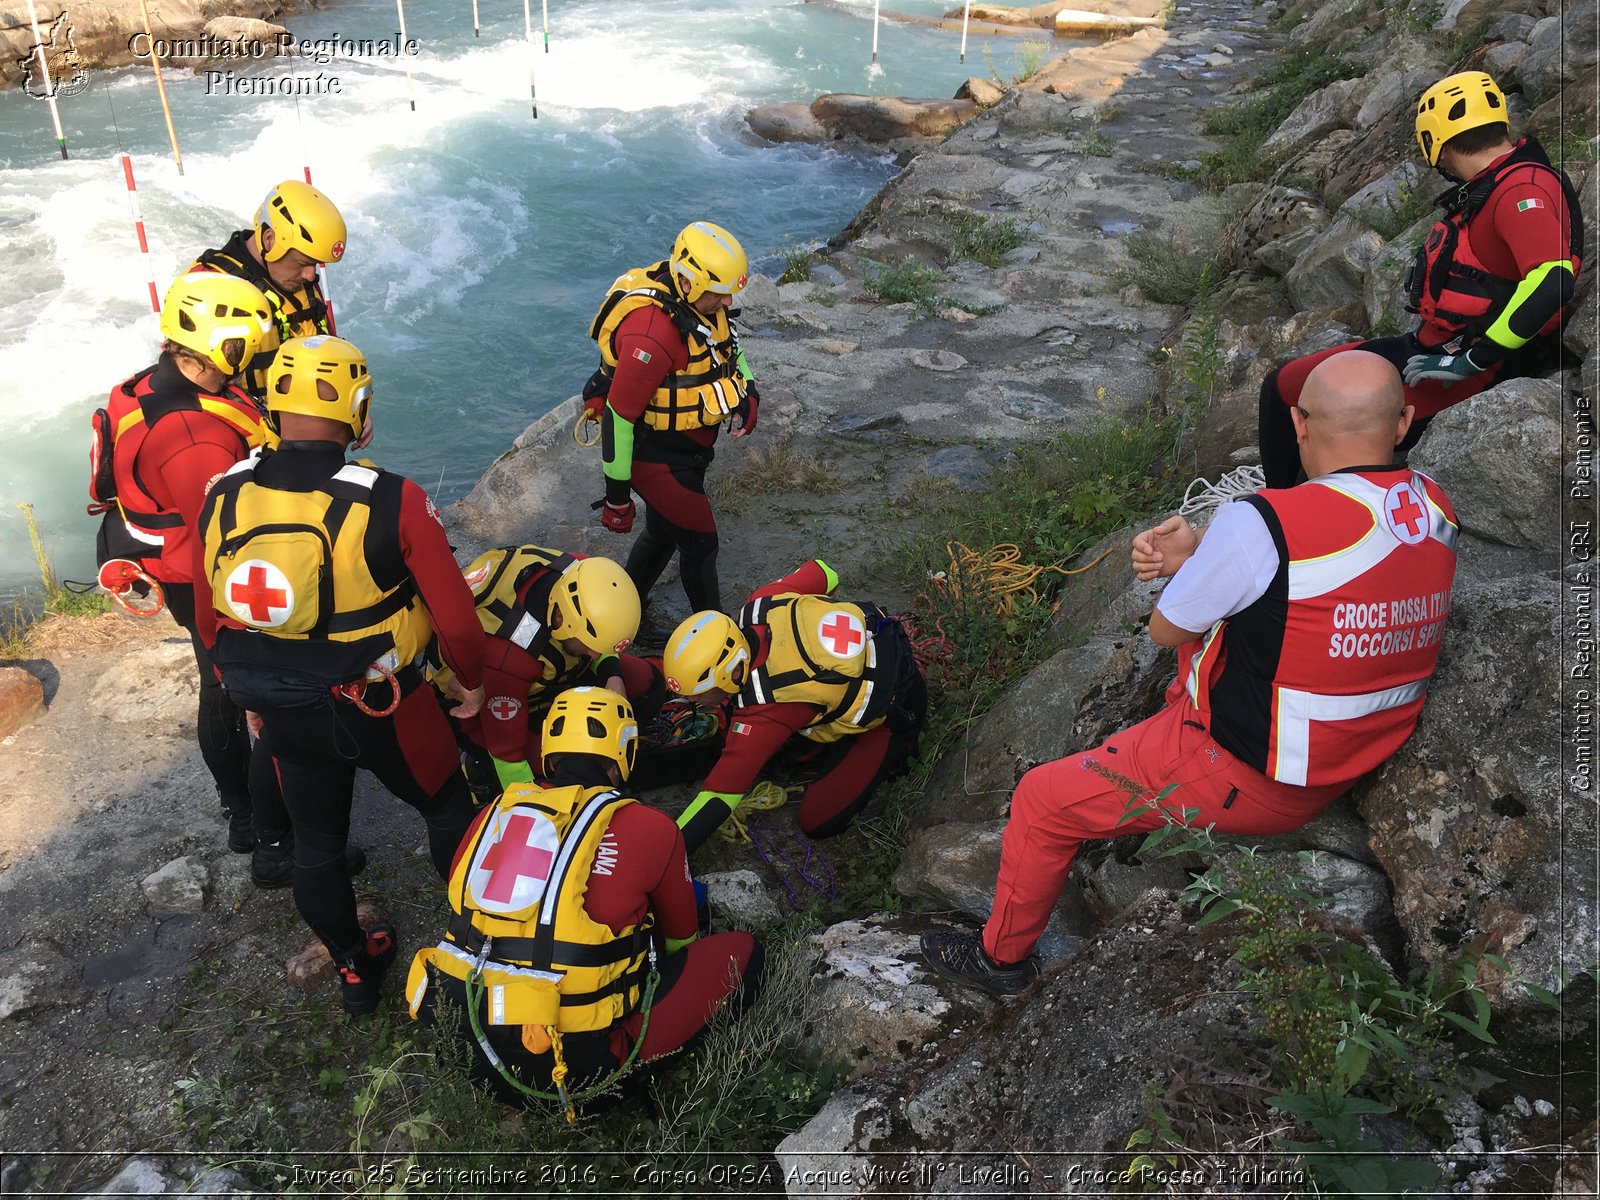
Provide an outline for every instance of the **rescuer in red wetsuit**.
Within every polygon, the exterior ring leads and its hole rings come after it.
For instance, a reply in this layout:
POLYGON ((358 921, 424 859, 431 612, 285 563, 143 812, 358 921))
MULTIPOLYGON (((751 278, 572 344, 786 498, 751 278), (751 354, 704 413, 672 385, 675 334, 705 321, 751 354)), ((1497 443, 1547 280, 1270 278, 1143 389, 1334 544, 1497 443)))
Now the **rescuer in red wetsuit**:
POLYGON ((434 864, 443 878, 473 812, 450 727, 423 675, 424 650, 435 637, 463 697, 452 715, 470 718, 482 704, 483 631, 432 502, 419 486, 400 476, 345 459, 345 450, 366 428, 372 386, 365 359, 349 341, 322 335, 284 342, 268 374, 268 404, 283 437, 280 446, 242 461, 213 486, 199 521, 202 544, 197 576, 210 584, 209 604, 200 605, 199 626, 230 693, 261 720, 261 738, 276 763, 295 834, 293 883, 296 906, 339 966, 346 1011, 363 1014, 377 1007, 379 982, 395 955, 395 930, 384 923, 362 934, 344 858, 356 768, 370 770, 390 791, 424 815, 434 864))
MULTIPOLYGON (((635 513, 630 488, 646 503, 644 528, 625 563, 643 601, 676 552, 684 591, 693 610, 720 610, 721 598, 716 565, 719 543, 716 521, 704 486, 720 424, 734 418, 734 437, 748 436, 756 427, 759 397, 731 320, 729 305, 748 280, 748 259, 738 241, 721 226, 698 221, 682 230, 668 260, 627 272, 614 282, 589 331, 598 344, 603 362, 585 389, 586 409, 601 422, 605 494, 600 515, 603 527, 622 534, 632 530, 635 513)), ((647 622, 641 631, 640 643, 660 645, 663 631, 647 622)))
POLYGON ((1352 350, 1327 360, 1311 374, 1293 418, 1310 481, 1289 489, 1267 489, 1221 508, 1202 539, 1178 516, 1134 539, 1133 564, 1139 579, 1172 578, 1149 619, 1152 640, 1179 649, 1178 674, 1161 712, 1085 752, 1034 768, 1023 777, 1012 799, 992 912, 983 931, 928 930, 922 938, 925 959, 938 973, 1001 995, 1016 994, 1039 973, 1033 953, 1083 841, 1152 830, 1171 820, 1228 833, 1273 834, 1295 830, 1396 751, 1415 727, 1439 651, 1454 570, 1456 525, 1449 499, 1431 479, 1389 462, 1410 421, 1397 371, 1380 356, 1352 350))
MULTIPOLYGON (((194 588, 194 530, 209 485, 266 438, 265 425, 254 403, 233 382, 272 332, 268 302, 252 284, 225 276, 190 274, 179 277, 167 292, 161 318, 163 349, 158 362, 113 388, 102 418, 96 415, 95 480, 91 490, 105 511, 98 539, 98 560, 114 572, 118 563, 133 563, 159 586, 172 617, 191 637, 199 673, 197 740, 229 821, 228 844, 235 852, 250 853, 257 843, 253 823, 279 829, 288 826, 266 756, 259 756, 252 780, 250 742, 242 713, 224 693, 196 632, 194 588), (253 819, 252 792, 263 810, 253 819)), ((103 574, 112 590, 134 585, 130 576, 115 580, 103 574)))
POLYGON ((735 697, 724 748, 697 795, 678 820, 691 853, 730 815, 776 754, 796 735, 823 747, 825 772, 807 787, 795 816, 800 830, 816 838, 839 834, 869 801, 877 785, 903 767, 926 720, 926 686, 899 622, 876 609, 831 599, 839 578, 827 564, 815 559, 788 576, 755 591, 736 619, 714 612, 695 613, 671 635, 661 664, 669 691, 693 699, 735 697))
POLYGON ((1296 405, 1309 372, 1330 356, 1356 347, 1382 355, 1403 372, 1407 401, 1418 417, 1402 449, 1414 444, 1433 415, 1504 380, 1544 373, 1559 365, 1562 321, 1574 293, 1583 245, 1582 213, 1566 174, 1553 167, 1535 138, 1510 142, 1504 96, 1489 74, 1465 71, 1431 86, 1420 99, 1414 128, 1424 159, 1458 184, 1439 198, 1445 210, 1420 252, 1409 281, 1410 309, 1420 314, 1419 328, 1404 335, 1350 343, 1291 361, 1267 376, 1260 394, 1260 444, 1267 487, 1288 487, 1299 477, 1301 466, 1288 409, 1296 405))
POLYGON ((606 688, 564 690, 551 704, 542 727, 543 784, 516 783, 480 814, 461 844, 448 881, 453 918, 445 941, 417 953, 406 988, 412 1016, 433 1021, 441 994, 458 1011, 460 1033, 473 1048, 472 1073, 510 1103, 564 1099, 600 1082, 626 1061, 649 1062, 689 1044, 725 1002, 742 1012, 759 991, 764 955, 759 941, 744 931, 699 937, 697 910, 682 839, 671 818, 622 792, 637 758, 637 726, 629 702, 606 688))
MULTIPOLYGON (((497 791, 513 782, 532 782, 538 755, 540 719, 553 696, 566 687, 596 683, 636 700, 653 691, 662 692, 658 674, 645 661, 622 653, 637 632, 641 606, 634 585, 624 570, 610 559, 578 555, 532 545, 489 549, 461 570, 474 596, 478 616, 486 635, 483 710, 460 725, 476 786, 497 791)), ((436 666, 434 681, 440 688, 449 684, 449 671, 436 666)))

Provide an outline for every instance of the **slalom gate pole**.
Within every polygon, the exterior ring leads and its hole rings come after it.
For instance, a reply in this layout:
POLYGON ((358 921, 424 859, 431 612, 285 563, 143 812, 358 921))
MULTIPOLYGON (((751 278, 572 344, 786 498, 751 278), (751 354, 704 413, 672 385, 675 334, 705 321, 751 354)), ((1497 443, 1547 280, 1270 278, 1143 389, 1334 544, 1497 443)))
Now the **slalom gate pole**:
MULTIPOLYGON (((328 287, 326 273, 326 264, 318 264, 317 272, 319 288, 326 308, 329 329, 333 336, 337 336, 334 311, 328 287)), ((304 180, 309 185, 313 185, 311 168, 307 164, 303 169, 304 180)))
POLYGON ((532 35, 531 14, 530 0, 523 0, 525 21, 525 38, 527 43, 529 56, 529 70, 530 98, 533 118, 538 118, 535 78, 535 59, 532 35))
POLYGON ((970 19, 971 0, 966 0, 963 13, 962 34, 960 49, 959 62, 964 64, 968 35, 968 27, 970 19))
POLYGON ((55 90, 50 79, 44 44, 39 28, 35 7, 34 0, 27 0, 27 7, 38 60, 61 158, 66 161, 69 157, 59 113, 55 90))
POLYGON ((548 54, 549 50, 549 31, 548 0, 542 0, 544 53, 548 54))
MULTIPOLYGON (((411 112, 415 110, 414 87, 412 73, 409 63, 409 54, 405 70, 408 98, 411 112)), ((399 26, 399 34, 402 45, 407 41, 407 37, 403 7, 403 0, 396 0, 399 26)))
POLYGON ((149 296, 153 312, 157 313, 161 311, 160 299, 149 250, 145 227, 137 197, 136 185, 130 156, 125 152, 119 155, 133 215, 138 244, 142 256, 151 273, 148 282, 149 296))
POLYGON ((472 7, 474 31, 475 38, 481 36, 478 0, 472 0, 472 7))
POLYGON ((140 9, 143 23, 150 48, 150 57, 175 162, 180 176, 184 175, 184 167, 167 96, 165 90, 159 54, 156 49, 156 42, 152 30, 147 0, 140 0, 140 9))
POLYGON ((874 64, 878 61, 879 14, 881 0, 874 0, 873 30, 871 60, 874 64))

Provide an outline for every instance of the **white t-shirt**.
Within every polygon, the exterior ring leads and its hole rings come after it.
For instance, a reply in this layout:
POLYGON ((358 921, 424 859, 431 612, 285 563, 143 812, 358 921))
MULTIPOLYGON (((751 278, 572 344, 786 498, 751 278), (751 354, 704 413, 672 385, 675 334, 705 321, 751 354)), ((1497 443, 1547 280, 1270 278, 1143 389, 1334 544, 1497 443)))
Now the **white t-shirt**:
POLYGON ((1238 613, 1264 595, 1279 567, 1279 554, 1260 512, 1250 503, 1235 501, 1220 506, 1194 554, 1173 576, 1157 602, 1157 610, 1177 628, 1202 633, 1218 621, 1238 613))

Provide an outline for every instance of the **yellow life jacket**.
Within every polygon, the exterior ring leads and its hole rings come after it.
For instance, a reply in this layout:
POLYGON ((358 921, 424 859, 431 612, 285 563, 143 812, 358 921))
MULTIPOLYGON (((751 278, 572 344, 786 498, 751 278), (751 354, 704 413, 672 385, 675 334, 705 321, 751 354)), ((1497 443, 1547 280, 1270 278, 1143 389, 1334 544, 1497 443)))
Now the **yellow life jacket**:
POLYGON ((256 236, 253 230, 236 232, 223 248, 205 251, 189 269, 218 271, 246 280, 258 288, 268 300, 277 336, 266 338, 257 354, 241 373, 238 382, 257 400, 265 398, 267 371, 281 342, 294 338, 334 333, 327 304, 317 283, 312 282, 295 289, 282 288, 272 280, 265 268, 248 252, 248 242, 256 236))
POLYGON ((228 663, 242 653, 255 665, 277 664, 303 674, 344 674, 343 682, 381 679, 381 668, 396 673, 418 661, 432 634, 431 621, 410 577, 390 588, 378 584, 366 559, 365 541, 377 507, 380 521, 398 522, 400 478, 363 464, 349 462, 314 490, 296 491, 265 487, 255 482, 255 470, 273 452, 258 450, 228 471, 212 489, 201 517, 206 577, 215 611, 245 627, 219 629, 217 658, 227 680, 228 663))
POLYGON ((797 702, 810 704, 819 710, 815 720, 799 732, 813 741, 829 743, 882 725, 894 696, 896 678, 886 664, 880 665, 878 648, 872 630, 881 613, 819 595, 785 594, 746 603, 736 621, 744 628, 765 624, 769 632, 769 649, 761 665, 755 668, 734 701, 737 706, 797 702))
POLYGON ((550 1050, 552 1031, 564 1034, 609 1029, 637 1009, 649 970, 651 915, 617 933, 589 916, 583 902, 602 839, 615 813, 635 801, 611 789, 577 786, 546 789, 531 783, 512 784, 467 837, 448 882, 448 899, 455 914, 444 941, 416 953, 410 968, 405 991, 412 1017, 417 1018, 430 984, 429 965, 462 982, 477 972, 486 992, 488 1025, 521 1025, 523 1046, 532 1054, 550 1050))
MULTIPOLYGON (((466 582, 473 593, 477 615, 486 634, 519 646, 540 661, 541 673, 530 689, 529 698, 551 692, 582 674, 590 660, 569 655, 551 632, 547 622, 549 591, 562 574, 579 560, 569 553, 532 545, 495 548, 485 552, 462 569, 466 582), (517 598, 530 576, 542 571, 547 573, 547 582, 537 583, 523 600, 517 598)), ((436 654, 430 656, 431 676, 443 692, 452 673, 436 654)))
POLYGON ((617 365, 615 338, 617 328, 627 315, 650 304, 659 307, 670 317, 686 344, 689 361, 684 372, 667 374, 647 405, 642 419, 649 428, 665 432, 678 432, 716 425, 732 415, 744 399, 747 383, 739 366, 739 341, 725 309, 719 309, 713 318, 702 317, 653 275, 665 269, 665 262, 628 271, 613 283, 588 332, 598 343, 602 360, 601 373, 609 380, 617 365))

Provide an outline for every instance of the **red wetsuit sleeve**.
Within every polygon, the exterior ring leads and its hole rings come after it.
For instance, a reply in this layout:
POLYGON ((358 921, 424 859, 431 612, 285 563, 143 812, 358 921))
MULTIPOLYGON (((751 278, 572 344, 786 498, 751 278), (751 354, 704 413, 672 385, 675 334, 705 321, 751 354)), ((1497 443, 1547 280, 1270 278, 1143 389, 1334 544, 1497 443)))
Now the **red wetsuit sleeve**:
POLYGON ((616 931, 641 920, 647 911, 654 913, 658 939, 686 940, 694 936, 699 926, 682 834, 668 815, 641 803, 627 805, 615 814, 603 838, 596 865, 610 858, 605 873, 592 871, 584 907, 592 918, 616 931))
POLYGON ((758 589, 748 598, 753 601, 760 598, 784 594, 829 595, 829 582, 826 572, 816 560, 810 560, 792 573, 758 589))
POLYGON ((1482 248, 1485 264, 1494 272, 1508 278, 1522 278, 1544 263, 1568 259, 1570 252, 1570 220, 1563 191, 1558 182, 1548 171, 1517 170, 1492 194, 1490 220, 1503 248, 1504 261, 1497 261, 1501 247, 1491 243, 1482 248))
POLYGON ((485 748, 496 758, 506 762, 518 762, 526 759, 529 728, 529 697, 534 681, 542 675, 540 662, 520 647, 500 637, 486 637, 485 642, 485 664, 483 678, 486 700, 481 716, 481 727, 485 748), (489 703, 499 697, 516 702, 497 704, 489 703))
POLYGON ((476 615, 473 596, 450 549, 446 534, 425 491, 407 479, 403 485, 399 526, 401 554, 431 617, 442 655, 465 689, 470 690, 482 683, 484 662, 484 633, 476 615))
POLYGON ((702 785, 702 790, 731 795, 743 795, 758 780, 763 769, 790 737, 805 727, 815 718, 817 709, 806 703, 782 703, 740 707, 733 710, 723 750, 702 785))
POLYGON ((158 420, 147 435, 138 455, 137 472, 152 497, 164 511, 180 513, 184 528, 168 534, 161 558, 164 579, 186 583, 198 577, 193 570, 195 533, 209 484, 239 461, 248 450, 243 438, 221 420, 202 412, 174 412, 158 420))
POLYGON ((685 370, 687 366, 687 348, 672 321, 660 308, 651 303, 628 314, 618 325, 614 338, 617 365, 607 395, 607 402, 618 415, 629 422, 637 422, 667 374, 685 370))

